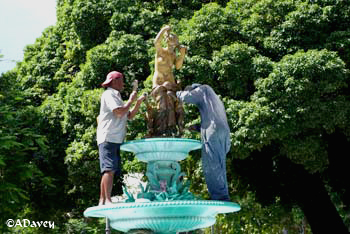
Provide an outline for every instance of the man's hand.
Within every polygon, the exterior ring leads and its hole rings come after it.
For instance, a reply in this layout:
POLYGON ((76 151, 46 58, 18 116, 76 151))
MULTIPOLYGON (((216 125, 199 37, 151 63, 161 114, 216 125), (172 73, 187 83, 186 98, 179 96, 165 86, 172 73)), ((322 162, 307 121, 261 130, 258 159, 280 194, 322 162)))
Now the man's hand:
MULTIPOLYGON (((138 98, 136 103, 132 110, 129 112, 128 117, 129 119, 133 119, 136 114, 137 113, 142 102, 147 97, 147 93, 145 96, 145 93, 138 98)), ((136 94, 137 96, 137 93, 136 94)))
POLYGON ((138 102, 142 102, 143 101, 147 98, 148 94, 147 93, 143 93, 137 100, 138 102))
POLYGON ((131 103, 134 102, 137 98, 137 92, 135 91, 133 91, 130 96, 129 99, 129 100, 131 103))
POLYGON ((189 125, 188 130, 198 132, 200 132, 200 127, 201 129, 200 124, 195 124, 190 126, 189 125))

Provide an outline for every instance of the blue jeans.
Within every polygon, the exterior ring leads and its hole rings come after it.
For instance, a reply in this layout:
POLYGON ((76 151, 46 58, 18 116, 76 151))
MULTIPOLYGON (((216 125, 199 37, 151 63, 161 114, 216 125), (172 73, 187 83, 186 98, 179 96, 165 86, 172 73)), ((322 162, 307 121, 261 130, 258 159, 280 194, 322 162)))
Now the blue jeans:
POLYGON ((226 152, 224 144, 225 140, 224 138, 221 140, 219 136, 214 138, 209 142, 204 143, 202 147, 202 159, 203 171, 208 189, 209 193, 211 197, 211 200, 215 200, 230 201, 226 172, 226 152))

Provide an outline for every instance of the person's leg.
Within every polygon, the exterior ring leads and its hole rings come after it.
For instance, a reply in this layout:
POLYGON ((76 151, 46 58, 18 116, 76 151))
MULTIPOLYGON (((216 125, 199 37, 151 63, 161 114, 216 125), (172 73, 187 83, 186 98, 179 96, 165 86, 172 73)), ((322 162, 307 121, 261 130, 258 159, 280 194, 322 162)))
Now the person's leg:
POLYGON ((100 188, 100 192, 99 205, 109 204, 112 203, 111 196, 113 185, 114 174, 117 173, 118 176, 121 170, 120 167, 120 144, 107 142, 99 144, 99 151, 100 167, 102 175, 101 179, 100 188))
POLYGON ((226 161, 225 154, 223 155, 220 149, 212 143, 207 143, 203 145, 202 152, 202 159, 203 171, 207 185, 209 194, 210 194, 212 200, 219 200, 228 201, 230 200, 228 191, 228 187, 226 175, 226 161))
POLYGON ((104 189, 105 184, 103 180, 103 176, 102 174, 100 185, 100 196, 98 205, 104 205, 105 201, 106 197, 105 199, 104 189))
POLYGON ((114 171, 106 171, 103 175, 101 179, 101 183, 100 202, 102 197, 103 203, 101 204, 111 204, 112 202, 111 198, 111 194, 113 186, 114 171))

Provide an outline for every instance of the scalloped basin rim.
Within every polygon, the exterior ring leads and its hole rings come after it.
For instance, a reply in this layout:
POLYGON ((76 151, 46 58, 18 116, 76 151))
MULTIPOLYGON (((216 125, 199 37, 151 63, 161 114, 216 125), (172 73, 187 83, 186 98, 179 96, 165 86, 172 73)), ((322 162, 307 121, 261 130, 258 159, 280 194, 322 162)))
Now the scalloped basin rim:
POLYGON ((185 138, 147 138, 145 139, 135 140, 126 142, 121 145, 121 150, 135 153, 137 159, 144 162, 157 161, 155 160, 165 161, 163 160, 180 161, 185 159, 190 151, 200 149, 202 148, 202 143, 198 140, 191 139, 185 138))
MULTIPOLYGON (((183 151, 183 148, 179 147, 179 143, 182 146, 187 146, 185 149, 189 151, 192 150, 200 149, 202 146, 201 142, 198 140, 186 138, 146 138, 144 139, 135 140, 124 142, 121 146, 121 150, 129 151, 133 152, 135 146, 140 145, 144 146, 147 145, 151 145, 147 143, 151 143, 154 147, 157 145, 163 146, 163 144, 167 144, 167 146, 175 146, 170 149, 171 148, 152 148, 152 151, 160 150, 161 151, 165 150, 166 151, 174 151, 174 149, 178 150, 179 151, 183 151)), ((144 151, 148 151, 146 146, 146 149, 143 149, 144 151)))
MULTIPOLYGON (((158 211, 162 209, 182 209, 191 208, 190 211, 192 210, 195 214, 196 209, 206 210, 204 209, 211 210, 210 214, 211 213, 215 214, 222 213, 227 213, 239 211, 241 209, 239 204, 232 202, 221 201, 205 200, 180 200, 178 201, 152 202, 144 202, 118 203, 110 205, 96 206, 87 208, 84 212, 84 216, 89 217, 105 217, 107 216, 101 213, 111 213, 114 209, 114 212, 119 211, 127 210, 144 209, 150 208, 158 211)), ((123 213, 120 218, 125 218, 127 214, 123 213)), ((186 214, 182 213, 181 215, 186 216, 193 216, 190 214, 186 214)), ((169 213, 169 216, 173 216, 175 213, 169 213)), ((148 212, 147 216, 151 215, 148 212)))
POLYGON ((154 142, 161 141, 159 142, 170 141, 178 141, 182 142, 186 141, 191 142, 195 142, 200 143, 200 141, 198 140, 187 138, 173 138, 167 137, 169 138, 145 138, 136 140, 128 141, 124 143, 123 144, 123 145, 128 144, 140 142, 154 142))
POLYGON ((176 233, 180 231, 187 231, 204 228, 211 226, 215 223, 215 216, 220 213, 228 213, 235 212, 240 210, 240 205, 232 202, 200 200, 195 201, 191 200, 182 200, 178 201, 154 202, 144 202, 120 203, 109 205, 90 207, 84 211, 84 217, 98 217, 103 218, 107 217, 110 221, 111 227, 120 231, 126 232, 132 229, 149 229, 157 233, 176 233))

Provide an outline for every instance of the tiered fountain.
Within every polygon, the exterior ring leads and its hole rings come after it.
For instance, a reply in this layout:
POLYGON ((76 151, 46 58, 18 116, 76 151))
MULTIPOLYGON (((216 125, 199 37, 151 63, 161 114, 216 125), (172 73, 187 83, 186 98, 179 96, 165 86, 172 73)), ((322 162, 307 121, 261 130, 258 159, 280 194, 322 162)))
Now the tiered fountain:
POLYGON ((84 215, 87 217, 93 217, 108 218, 112 228, 125 232, 138 229, 149 230, 155 233, 169 233, 183 232, 212 226, 215 222, 217 214, 233 212, 240 210, 239 204, 230 202, 207 200, 198 200, 193 194, 188 191, 189 185, 188 181, 184 181, 184 173, 182 173, 178 162, 185 159, 191 150, 196 150, 201 148, 201 143, 196 140, 181 138, 151 138, 147 139, 131 141, 126 143, 121 146, 121 150, 134 152, 139 160, 147 163, 147 169, 148 185, 144 189, 141 185, 141 191, 135 198, 125 190, 128 198, 124 203, 91 207, 85 210, 84 215))

